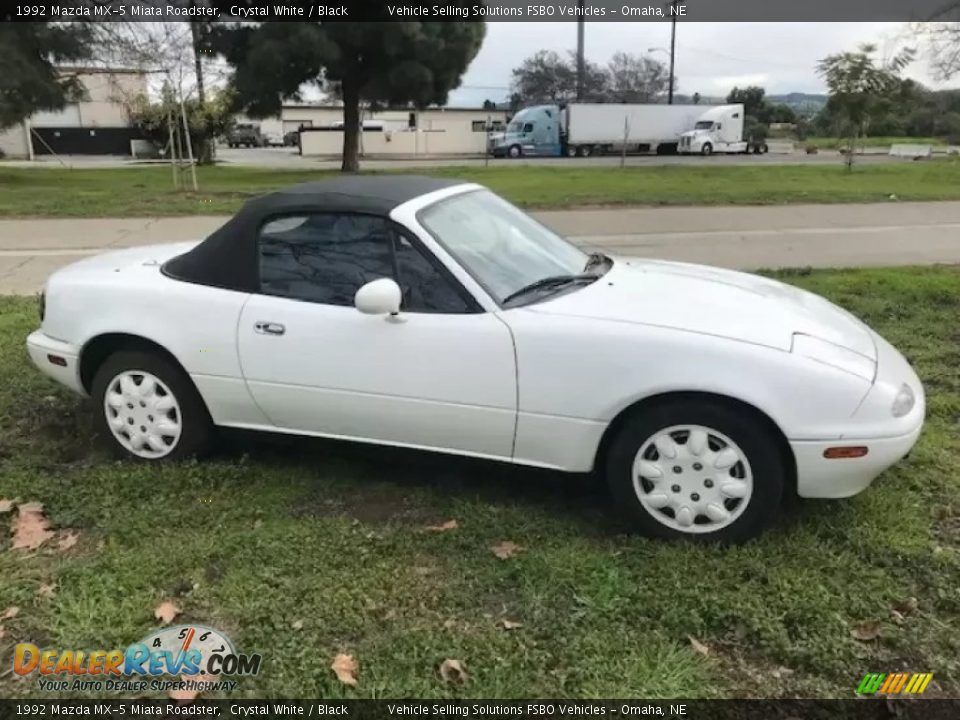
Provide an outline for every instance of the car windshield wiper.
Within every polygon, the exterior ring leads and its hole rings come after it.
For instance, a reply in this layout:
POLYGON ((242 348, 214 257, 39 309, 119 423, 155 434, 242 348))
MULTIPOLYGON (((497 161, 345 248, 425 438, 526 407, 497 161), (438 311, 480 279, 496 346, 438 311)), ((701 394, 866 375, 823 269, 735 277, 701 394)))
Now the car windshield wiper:
POLYGON ((513 300, 529 293, 541 290, 550 289, 558 289, 567 285, 584 282, 592 282, 598 279, 599 275, 592 273, 582 273, 580 274, 575 274, 552 276, 540 279, 521 288, 505 297, 502 302, 504 306, 513 300))

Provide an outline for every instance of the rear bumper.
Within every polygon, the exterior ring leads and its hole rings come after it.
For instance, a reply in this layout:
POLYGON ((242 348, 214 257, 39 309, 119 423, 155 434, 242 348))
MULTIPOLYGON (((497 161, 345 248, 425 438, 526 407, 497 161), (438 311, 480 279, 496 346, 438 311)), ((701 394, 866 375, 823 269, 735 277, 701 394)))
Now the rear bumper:
POLYGON ((73 345, 48 337, 40 329, 29 335, 26 342, 27 349, 32 362, 41 372, 61 384, 81 395, 87 395, 80 380, 78 349, 73 345), (50 358, 60 358, 64 364, 59 364, 61 360, 54 361, 50 358))

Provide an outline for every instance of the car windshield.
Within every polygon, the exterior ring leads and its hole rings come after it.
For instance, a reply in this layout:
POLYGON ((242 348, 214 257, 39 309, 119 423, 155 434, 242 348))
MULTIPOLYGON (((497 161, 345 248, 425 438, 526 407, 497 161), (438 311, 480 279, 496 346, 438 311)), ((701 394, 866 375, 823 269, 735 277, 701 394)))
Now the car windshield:
POLYGON ((713 125, 713 121, 698 121, 695 125, 695 129, 711 129, 713 125))
POLYGON ((425 208, 418 215, 420 222, 471 276, 500 304, 519 290, 543 279, 582 273, 590 257, 498 196, 488 191, 479 190, 453 196, 425 208))

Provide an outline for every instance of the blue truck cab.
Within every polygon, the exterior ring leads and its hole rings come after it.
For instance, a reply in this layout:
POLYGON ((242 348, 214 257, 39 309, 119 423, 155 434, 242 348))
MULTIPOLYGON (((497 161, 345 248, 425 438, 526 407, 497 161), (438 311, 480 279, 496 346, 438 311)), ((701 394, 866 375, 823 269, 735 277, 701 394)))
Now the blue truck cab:
POLYGON ((554 105, 540 105, 523 109, 512 118, 505 132, 491 136, 491 153, 496 157, 517 157, 530 155, 541 156, 559 156, 561 152, 561 112, 559 107, 554 105))

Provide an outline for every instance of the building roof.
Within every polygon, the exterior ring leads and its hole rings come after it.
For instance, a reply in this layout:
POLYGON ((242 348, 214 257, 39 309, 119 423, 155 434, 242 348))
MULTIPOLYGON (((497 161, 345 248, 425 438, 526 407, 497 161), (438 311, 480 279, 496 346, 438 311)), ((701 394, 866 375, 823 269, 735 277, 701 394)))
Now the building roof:
MULTIPOLYGON (((476 107, 461 107, 431 106, 424 108, 416 108, 404 106, 397 107, 386 107, 380 108, 375 112, 470 112, 474 113, 479 112, 489 112, 496 111, 503 112, 509 109, 505 107, 490 108, 476 107)), ((283 104, 281 110, 329 110, 342 111, 343 104, 283 104)))
POLYGON ((247 292, 256 292, 259 288, 259 263, 257 253, 258 233, 268 219, 280 215, 341 212, 388 216, 391 210, 409 200, 444 188, 459 185, 461 181, 410 175, 381 175, 377 176, 345 175, 325 180, 295 185, 249 200, 235 216, 190 251, 167 262, 163 269, 166 274, 179 280, 247 292))

